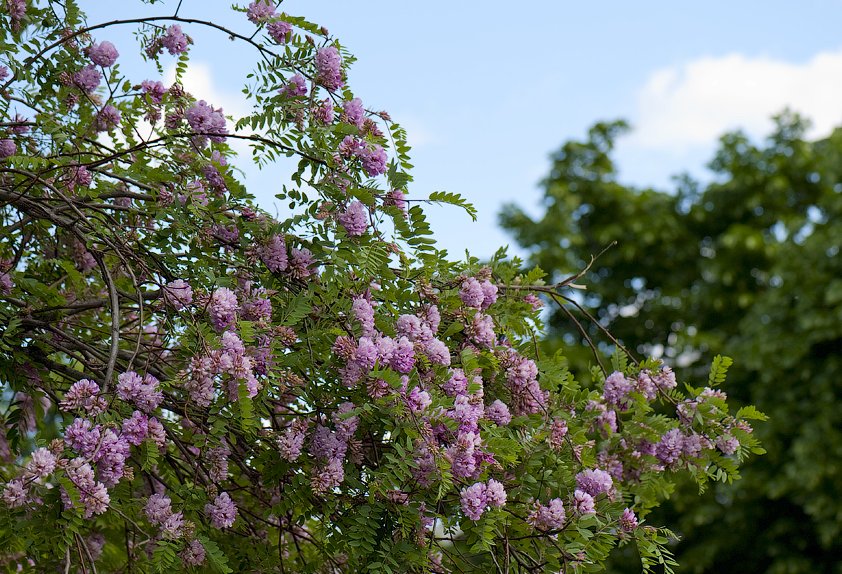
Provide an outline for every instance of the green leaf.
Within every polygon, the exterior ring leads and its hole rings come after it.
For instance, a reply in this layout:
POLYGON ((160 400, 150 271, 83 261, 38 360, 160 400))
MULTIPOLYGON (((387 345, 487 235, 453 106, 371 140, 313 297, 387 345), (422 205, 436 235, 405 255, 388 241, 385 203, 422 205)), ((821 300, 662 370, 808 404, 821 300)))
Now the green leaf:
POLYGON ((722 383, 725 381, 728 368, 732 365, 733 361, 730 357, 720 355, 716 355, 713 360, 712 363, 708 381, 710 386, 712 387, 722 383))
POLYGON ((431 202, 448 204, 460 207, 464 209, 469 214, 473 221, 477 221, 477 211, 473 205, 465 200, 461 195, 454 193, 441 191, 430 193, 429 199, 431 202))
POLYGON ((228 566, 228 558, 222 551, 214 541, 203 535, 199 534, 197 538, 205 549, 208 562, 214 572, 221 574, 229 574, 234 571, 228 566))

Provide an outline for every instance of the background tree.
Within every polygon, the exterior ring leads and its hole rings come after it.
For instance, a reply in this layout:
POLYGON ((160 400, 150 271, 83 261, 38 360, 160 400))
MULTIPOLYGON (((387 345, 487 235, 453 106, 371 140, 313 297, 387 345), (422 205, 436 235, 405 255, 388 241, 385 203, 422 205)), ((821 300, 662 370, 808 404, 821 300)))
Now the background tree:
MULTIPOLYGON (((544 215, 534 220, 516 206, 505 207, 501 223, 530 254, 530 260, 556 279, 584 266, 593 255, 615 242, 593 265, 582 282, 588 288, 573 300, 599 319, 599 326, 582 321, 586 333, 608 350, 612 342, 602 335, 600 325, 637 353, 661 355, 681 373, 690 376, 726 348, 735 361, 724 390, 740 403, 754 403, 772 418, 759 432, 770 454, 747 465, 740 483, 714 486, 699 503, 694 486, 685 483, 657 515, 659 520, 674 519, 684 539, 676 549, 684 572, 842 572, 842 401, 842 260, 842 129, 819 141, 805 141, 806 121, 788 112, 777 117, 774 132, 760 146, 740 132, 724 135, 711 165, 714 178, 704 186, 686 176, 675 179, 675 190, 640 189, 620 184, 610 155, 616 138, 627 129, 623 122, 595 124, 586 141, 567 141, 553 157, 551 170, 544 182, 544 215)), ((591 357, 580 328, 566 311, 557 310, 549 317, 547 348, 564 347, 575 373, 584 373, 591 357)))

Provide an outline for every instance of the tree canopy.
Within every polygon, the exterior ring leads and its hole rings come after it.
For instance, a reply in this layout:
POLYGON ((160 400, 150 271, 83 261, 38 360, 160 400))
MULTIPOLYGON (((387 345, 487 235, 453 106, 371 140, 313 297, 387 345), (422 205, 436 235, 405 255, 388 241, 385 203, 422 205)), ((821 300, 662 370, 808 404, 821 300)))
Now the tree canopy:
POLYGON ((634 545, 645 570, 672 567, 667 530, 647 518, 682 473, 702 484, 735 479, 741 461, 760 450, 749 421, 763 417, 753 408, 732 409, 719 389, 729 362, 719 357, 706 374, 680 388, 674 372, 656 359, 630 359, 621 353, 588 375, 588 388, 572 376, 562 353, 541 353, 536 340, 542 328, 538 293, 566 296, 576 276, 552 286, 501 251, 490 262, 452 261, 437 246, 421 205, 442 202, 475 213, 463 198, 449 192, 413 197, 406 133, 387 113, 366 107, 349 86, 350 53, 327 30, 266 0, 232 8, 230 20, 211 22, 175 7, 154 15, 102 23, 89 22, 74 1, 5 0, 0 15, 0 498, 0 567, 11 572, 589 572, 601 570, 613 547, 634 545), (195 30, 205 29, 248 49, 255 64, 244 91, 253 107, 245 117, 233 118, 183 85, 195 30), (272 190, 290 211, 277 219, 256 205, 230 144, 246 140, 258 166, 286 165, 293 175, 272 190), (151 64, 152 77, 126 77, 120 60, 135 49, 151 64), (114 25, 135 30, 135 39, 117 45, 98 36, 114 25), (162 83, 164 65, 176 67, 173 84, 162 83))
MULTIPOLYGON (((777 116, 775 130, 759 145, 739 131, 723 136, 711 165, 712 180, 703 184, 684 176, 675 179, 675 188, 664 192, 620 184, 611 154, 616 139, 628 128, 623 122, 601 123, 592 127, 585 141, 568 141, 552 156, 552 167, 543 185, 545 213, 534 219, 513 205, 500 214, 502 223, 531 254, 529 259, 553 277, 561 277, 589 262, 591 255, 617 242, 594 262, 578 301, 601 325, 582 323, 587 336, 610 344, 599 330, 605 328, 635 353, 660 355, 683 376, 695 377, 714 356, 726 350, 735 360, 723 389, 737 403, 754 404, 771 418, 757 430, 769 454, 747 464, 738 483, 716 485, 699 502, 695 486, 684 483, 668 505, 656 513, 659 520, 672 520, 684 540, 675 548, 684 572, 838 572, 842 561, 842 505, 837 494, 842 491, 842 378, 842 259, 839 255, 842 234, 842 129, 819 141, 805 140, 806 121, 789 112, 777 116)), ((573 373, 582 372, 591 358, 581 330, 564 311, 554 311, 549 320, 548 349, 562 348, 579 362, 573 373)))

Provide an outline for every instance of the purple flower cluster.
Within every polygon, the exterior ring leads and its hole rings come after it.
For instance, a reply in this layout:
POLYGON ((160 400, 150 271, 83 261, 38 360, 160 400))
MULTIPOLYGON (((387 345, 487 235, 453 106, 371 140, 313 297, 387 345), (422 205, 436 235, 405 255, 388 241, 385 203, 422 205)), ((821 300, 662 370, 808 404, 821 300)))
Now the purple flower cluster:
POLYGON ((535 508, 531 514, 527 517, 527 522, 535 528, 544 531, 548 531, 561 529, 564 525, 566 518, 566 514, 562 500, 558 498, 554 498, 548 502, 546 506, 536 502, 535 508))
POLYGON ((593 497, 588 493, 578 489, 574 490, 573 503, 573 510, 575 514, 580 515, 595 514, 595 502, 593 497))
POLYGON ((267 24, 267 30, 270 36, 276 43, 281 44, 286 43, 291 37, 292 28, 290 24, 282 20, 276 20, 267 24))
POLYGON ((468 327, 467 331, 473 343, 482 348, 492 348, 496 341, 496 334, 494 330, 494 323, 491 316, 480 313, 475 313, 471 323, 468 327))
POLYGON ((117 396, 122 400, 133 403, 146 412, 150 412, 157 408, 163 399, 163 392, 158 388, 159 382, 153 375, 147 374, 142 377, 135 372, 130 371, 118 375, 117 396))
POLYGON ((492 305, 497 300, 498 288, 488 280, 479 281, 473 277, 469 277, 463 281, 459 294, 462 301, 466 306, 479 309, 486 309, 492 305))
POLYGON ((507 496, 504 486, 499 482, 493 479, 489 479, 487 483, 477 482, 472 485, 462 489, 460 493, 460 504, 463 512, 468 519, 475 521, 479 520, 488 507, 501 508, 506 502, 507 496))
POLYGON ((368 212, 364 205, 359 201, 353 201, 344 212, 338 215, 339 222, 345 229, 348 235, 352 237, 362 236, 366 231, 368 227, 368 212))
POLYGON ((217 192, 218 197, 227 190, 227 186, 223 176, 216 164, 222 167, 227 166, 227 161, 224 155, 221 154, 219 150, 213 150, 212 155, 212 162, 203 166, 202 172, 210 187, 217 192))
POLYGON ((564 438, 566 437, 568 430, 567 422, 563 419, 559 418, 555 418, 551 426, 548 441, 552 449, 559 451, 564 447, 564 438))
POLYGON ((249 321, 257 322, 264 325, 267 324, 271 316, 272 309, 271 302, 267 297, 256 296, 262 292, 256 292, 254 298, 244 303, 241 307, 243 318, 249 321))
POLYGON ((149 434, 149 417, 145 414, 139 411, 134 411, 131 417, 123 421, 122 426, 122 431, 121 435, 126 441, 135 446, 139 445, 146 439, 149 434))
POLYGON ((95 121, 95 127, 98 132, 102 132, 109 131, 119 125, 121 120, 121 114, 118 109, 111 105, 106 105, 98 112, 95 121))
POLYGON ((395 189, 388 191, 384 199, 384 206, 394 206, 402 212, 406 213, 406 203, 405 194, 400 190, 395 189))
POLYGON ((320 101, 317 105, 311 108, 311 117, 314 121, 323 125, 329 125, 333 122, 335 113, 333 103, 330 98, 326 98, 320 101))
POLYGON ((518 353, 514 349, 506 348, 499 353, 500 363, 504 369, 506 385, 511 395, 511 405, 516 415, 539 413, 545 408, 549 393, 541 389, 538 380, 538 372, 537 365, 530 359, 518 353))
MULTIPOLYGON (((69 186, 73 188, 80 187, 89 187, 93 180, 93 177, 90 171, 84 166, 75 165, 71 167, 72 173, 69 183, 69 186)), ((80 242, 75 242, 79 245, 83 246, 80 242)))
POLYGON ((39 480, 47 477, 55 470, 57 461, 55 455, 47 449, 42 447, 34 451, 31 456, 30 461, 25 465, 23 476, 26 480, 39 480))
POLYGON ((119 56, 118 52, 114 45, 108 41, 104 41, 99 44, 94 44, 88 48, 87 53, 88 56, 94 64, 105 67, 109 67, 113 65, 119 56))
POLYGON ((376 333, 375 328, 374 309, 369 299, 362 296, 356 296, 352 302, 352 312, 356 320, 360 325, 363 337, 373 337, 376 333))
POLYGON ((182 551, 179 555, 184 565, 189 566, 199 566, 205 562, 206 554, 205 548, 199 541, 194 539, 187 543, 182 551))
POLYGON ((158 81, 144 80, 141 84, 141 88, 144 93, 148 95, 151 101, 156 104, 162 103, 164 95, 166 94, 166 89, 162 82, 158 81))
POLYGON ((267 0, 255 0, 248 5, 247 12, 247 17, 252 23, 259 24, 275 16, 275 7, 267 0))
POLYGON ((622 515, 620 519, 620 525, 622 530, 626 532, 630 532, 634 530, 638 527, 638 521, 636 516, 634 512, 629 508, 625 508, 622 515))
POLYGON ((454 476, 460 478, 471 478, 478 474, 478 462, 482 462, 482 440, 478 432, 467 431, 458 433, 455 442, 446 450, 446 457, 450 460, 451 466, 451 470, 454 476))
POLYGON ((432 400, 428 392, 417 386, 415 386, 407 395, 406 401, 408 406, 413 413, 419 414, 426 410, 431 405, 432 400))
POLYGON ((287 84, 280 90, 281 94, 290 97, 306 96, 307 92, 307 88, 306 79, 300 74, 295 74, 287 80, 287 84))
POLYGON ((350 440, 356 431, 359 420, 357 416, 344 417, 355 405, 346 402, 340 405, 337 412, 333 417, 333 421, 336 427, 334 431, 321 424, 317 426, 312 438, 310 446, 310 454, 317 459, 318 463, 312 471, 311 478, 311 486, 314 492, 318 494, 324 493, 340 485, 344 478, 343 460, 347 452, 350 440))
POLYGON ((5 486, 2 495, 3 502, 10 508, 18 508, 23 506, 27 503, 28 497, 27 489, 26 489, 22 480, 18 479, 15 479, 8 482, 5 486))
POLYGON ((96 260, 83 244, 76 239, 73 244, 73 248, 72 257, 76 265, 77 269, 83 273, 88 273, 97 266, 96 260))
POLYGON ((160 527, 162 536, 167 539, 177 539, 181 538, 184 532, 185 523, 182 512, 172 512, 170 498, 163 494, 157 493, 150 496, 144 508, 144 512, 151 524, 160 527))
POLYGON ((623 410, 631 406, 627 396, 635 389, 634 381, 630 380, 621 372, 616 371, 607 377, 604 384, 603 397, 606 403, 611 406, 619 408, 623 410))
POLYGON ((60 404, 61 408, 66 411, 79 409, 84 411, 93 416, 105 411, 107 407, 107 402, 104 397, 99 396, 100 388, 96 382, 86 379, 81 379, 72 385, 65 394, 64 399, 60 404))
POLYGON ((252 290, 248 281, 240 285, 245 302, 239 307, 237 295, 228 288, 219 288, 210 299, 208 306, 211 324, 219 331, 223 331, 220 338, 221 348, 212 349, 191 359, 184 388, 189 392, 190 400, 203 407, 209 406, 218 395, 217 391, 220 385, 224 388, 230 401, 239 401, 241 389, 249 398, 255 397, 262 387, 255 374, 266 374, 271 348, 272 336, 265 334, 258 337, 256 346, 247 348, 237 333, 229 328, 234 322, 239 312, 247 320, 256 322, 261 328, 265 328, 271 313, 271 303, 265 296, 266 292, 261 289, 252 290))
MULTIPOLYGON (((79 500, 83 508, 83 516, 87 518, 104 513, 110 503, 110 497, 106 485, 96 480, 94 472, 91 466, 81 458, 76 458, 69 461, 65 471, 67 477, 79 492, 79 500)), ((73 506, 72 500, 66 491, 62 488, 61 496, 64 507, 69 508, 73 506)))
POLYGON ((87 93, 90 93, 96 90, 100 83, 102 76, 95 66, 91 64, 84 67, 80 70, 74 73, 73 78, 73 83, 82 90, 87 93))
POLYGON ((216 497, 212 503, 207 503, 204 509, 210 520, 211 525, 215 528, 220 529, 229 528, 234 524, 237 514, 237 508, 234 502, 225 491, 216 497))
POLYGON ((600 469, 588 469, 576 474, 576 480, 578 489, 594 497, 604 493, 609 493, 613 487, 613 480, 610 474, 600 469))
POLYGON ((286 271, 288 267, 288 255, 285 242, 283 236, 279 234, 274 234, 262 247, 259 255, 261 260, 271 272, 276 273, 286 271))
POLYGON ((361 99, 357 98, 343 102, 344 117, 347 122, 356 126, 361 129, 362 129, 365 119, 365 111, 361 99))
POLYGON ((533 310, 537 311, 543 308, 543 301, 534 294, 530 293, 523 297, 523 301, 531 306, 533 310))
POLYGON ((162 290, 162 295, 165 303, 177 311, 181 310, 188 306, 192 303, 193 294, 191 286, 185 281, 181 279, 177 279, 168 283, 162 290))
POLYGON ((586 406, 586 411, 598 413, 594 421, 594 428, 600 432, 605 438, 618 431, 616 410, 608 409, 605 404, 599 401, 591 400, 586 406))
POLYGON ((239 304, 236 294, 230 288, 222 287, 216 290, 211 297, 208 309, 211 323, 217 331, 221 331, 233 324, 236 319, 236 314, 239 304))
POLYGON ((227 444, 223 442, 219 446, 209 449, 206 454, 205 458, 209 479, 215 483, 220 483, 229 477, 229 471, 228 460, 231 452, 227 444))
POLYGON ((13 26, 17 27, 26 14, 26 0, 6 0, 6 6, 10 17, 13 23, 13 26))
POLYGON ((676 428, 668 431, 663 435, 658 443, 654 445, 654 453, 657 459, 668 467, 675 467, 680 462, 682 458, 691 459, 698 457, 703 449, 707 449, 712 447, 711 442, 706 438, 694 432, 687 434, 676 428))
MULTIPOLYGON (((484 416, 485 412, 483 397, 484 392, 481 386, 476 392, 469 394, 465 393, 459 394, 455 397, 453 409, 446 412, 448 417, 459 423, 458 432, 462 433, 467 432, 479 433, 478 422, 484 416)), ((477 376, 474 381, 481 380, 477 376)))
POLYGON ((17 147, 14 141, 10 139, 0 139, 0 159, 4 159, 16 154, 17 150, 17 147))
POLYGON ((341 88, 344 84, 341 72, 341 58, 338 49, 334 46, 328 46, 318 50, 315 59, 315 63, 317 71, 317 82, 331 92, 341 88))
POLYGON ((189 42, 187 37, 182 31, 180 25, 174 24, 167 28, 166 32, 160 39, 161 45, 172 55, 177 55, 186 51, 189 42))
MULTIPOLYGON (((9 295, 12 291, 14 286, 14 282, 12 278, 11 273, 7 271, 0 271, 0 294, 5 295, 9 295)), ((0 148, 2 148, 2 141, 0 141, 0 148)))
POLYGON ((452 397, 456 396, 467 391, 468 383, 467 378, 462 369, 451 369, 449 379, 442 384, 442 389, 445 394, 452 397))
POLYGON ((403 374, 409 373, 413 369, 416 360, 415 355, 414 346, 410 340, 406 337, 401 337, 395 341, 390 354, 389 366, 396 371, 403 374))
POLYGON ((359 138, 348 134, 339 145, 339 154, 344 157, 355 157, 360 159, 364 171, 371 177, 385 173, 388 158, 384 149, 378 144, 370 144, 359 138))
POLYGON ((657 388, 663 391, 669 390, 675 388, 677 384, 675 374, 669 366, 663 366, 660 370, 651 377, 657 387, 657 388))
POLYGON ((733 436, 729 434, 724 434, 716 439, 715 445, 723 454, 728 455, 734 454, 739 448, 740 444, 738 440, 733 436))
POLYGON ((284 434, 277 439, 277 444, 281 457, 290 462, 295 461, 300 455, 304 444, 309 423, 305 418, 297 418, 285 429, 284 434))
POLYGON ((200 100, 185 112, 186 119, 192 130, 197 134, 196 139, 197 143, 201 148, 205 145, 208 139, 218 143, 223 142, 228 132, 226 125, 226 120, 221 109, 216 109, 208 105, 206 101, 200 100))
POLYGON ((357 154, 361 161, 363 169, 368 176, 372 177, 385 173, 388 159, 385 150, 377 143, 372 145, 367 145, 357 154))
POLYGON ((318 270, 315 266, 316 262, 314 257, 310 250, 306 248, 292 248, 290 251, 290 268, 289 272, 292 277, 299 279, 305 279, 314 275, 318 275, 318 270))
POLYGON ((239 397, 239 389, 240 381, 244 382, 247 394, 251 398, 257 395, 260 386, 253 373, 252 359, 246 352, 245 346, 237 334, 231 331, 225 331, 222 336, 222 349, 212 354, 218 371, 230 376, 228 390, 229 400, 236 401, 239 397))
POLYGON ((485 408, 485 418, 499 426, 507 426, 511 421, 512 417, 508 407, 505 403, 498 399, 497 399, 485 408))

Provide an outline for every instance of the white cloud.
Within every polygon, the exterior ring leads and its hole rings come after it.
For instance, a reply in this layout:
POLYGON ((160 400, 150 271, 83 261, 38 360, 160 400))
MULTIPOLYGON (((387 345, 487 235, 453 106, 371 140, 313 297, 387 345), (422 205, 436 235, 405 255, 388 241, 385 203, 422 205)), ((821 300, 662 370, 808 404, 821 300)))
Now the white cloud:
POLYGON ((414 150, 430 144, 438 143, 435 135, 425 124, 420 118, 412 115, 407 115, 395 114, 396 118, 407 133, 407 142, 414 150))
POLYGON ((805 63, 797 64, 765 57, 750 57, 740 54, 702 58, 653 72, 638 93, 633 133, 623 143, 632 147, 667 150, 676 155, 700 146, 709 146, 725 131, 740 128, 755 136, 766 135, 771 127, 770 117, 788 107, 812 119, 813 127, 809 135, 815 137, 827 134, 842 121, 842 49, 818 53, 805 63))
MULTIPOLYGON (((231 92, 221 89, 215 84, 211 67, 204 62, 192 61, 182 79, 182 84, 186 90, 199 99, 203 99, 215 107, 222 107, 226 115, 231 115, 238 118, 248 114, 250 107, 244 95, 238 91, 231 92)), ((171 85, 175 80, 175 67, 171 66, 165 72, 165 85, 171 85)))

